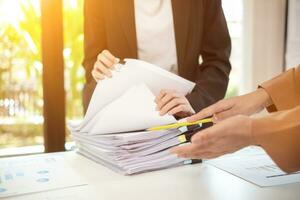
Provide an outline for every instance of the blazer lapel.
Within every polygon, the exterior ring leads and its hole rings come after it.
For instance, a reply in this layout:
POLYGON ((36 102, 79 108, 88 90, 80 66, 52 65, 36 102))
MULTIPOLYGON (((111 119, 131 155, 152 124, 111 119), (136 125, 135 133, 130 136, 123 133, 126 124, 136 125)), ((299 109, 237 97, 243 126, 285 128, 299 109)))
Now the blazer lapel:
POLYGON ((118 17, 119 17, 123 31, 126 36, 130 49, 132 57, 137 58, 137 42, 136 35, 135 20, 134 1, 135 0, 114 0, 115 2, 114 6, 116 7, 118 17))
MULTIPOLYGON (((172 0, 173 16, 174 26, 175 36, 177 51, 178 65, 181 66, 184 60, 185 56, 187 52, 187 39, 188 35, 190 18, 191 6, 191 0, 172 0)), ((180 67, 179 69, 179 73, 181 71, 180 67)))
MULTIPOLYGON (((172 0, 173 16, 175 36, 177 51, 178 65, 180 66, 184 59, 187 51, 187 40, 189 28, 190 15, 191 7, 191 0, 172 0)), ((133 57, 137 57, 137 40, 136 36, 135 17, 134 4, 134 0, 115 0, 114 6, 116 7, 117 13, 121 23, 122 28, 127 39, 133 57)))

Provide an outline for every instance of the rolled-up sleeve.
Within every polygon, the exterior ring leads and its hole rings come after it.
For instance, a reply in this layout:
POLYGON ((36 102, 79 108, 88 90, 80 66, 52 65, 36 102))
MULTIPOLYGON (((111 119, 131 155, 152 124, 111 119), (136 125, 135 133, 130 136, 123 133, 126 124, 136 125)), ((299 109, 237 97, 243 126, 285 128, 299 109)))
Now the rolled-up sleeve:
POLYGON ((267 108, 269 112, 279 111, 293 108, 294 107, 300 105, 300 66, 296 67, 298 68, 293 68, 274 78, 269 81, 265 82, 259 86, 262 88, 268 93, 272 100, 273 103, 274 104, 267 108))
POLYGON ((299 67, 291 69, 269 81, 266 82, 260 85, 269 95, 272 100, 273 104, 267 108, 269 112, 275 112, 271 114, 263 117, 253 119, 252 133, 254 140, 257 145, 261 145, 279 167, 287 172, 300 171, 300 65, 299 67))

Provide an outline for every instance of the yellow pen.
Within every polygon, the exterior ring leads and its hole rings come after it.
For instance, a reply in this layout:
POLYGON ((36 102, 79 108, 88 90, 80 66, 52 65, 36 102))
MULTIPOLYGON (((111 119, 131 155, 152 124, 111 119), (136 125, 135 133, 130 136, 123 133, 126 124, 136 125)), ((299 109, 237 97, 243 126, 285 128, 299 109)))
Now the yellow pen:
POLYGON ((193 122, 181 122, 167 125, 154 127, 147 129, 149 131, 155 131, 168 129, 177 128, 185 126, 189 126, 199 124, 205 123, 209 123, 212 122, 212 118, 208 118, 200 120, 193 122))

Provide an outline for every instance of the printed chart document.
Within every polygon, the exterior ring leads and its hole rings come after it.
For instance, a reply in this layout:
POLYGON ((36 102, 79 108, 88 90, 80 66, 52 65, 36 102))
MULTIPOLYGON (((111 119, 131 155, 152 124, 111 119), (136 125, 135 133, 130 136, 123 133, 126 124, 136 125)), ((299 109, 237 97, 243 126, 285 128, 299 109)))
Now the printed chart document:
POLYGON ((53 190, 73 187, 86 185, 86 184, 77 173, 73 172, 72 168, 66 163, 61 155, 57 154, 44 154, 46 155, 35 156, 31 156, 8 158, 4 158, 0 160, 0 198, 5 197, 20 195, 53 190))
POLYGON ((73 187, 50 191, 42 192, 31 194, 16 196, 8 197, 4 199, 6 200, 86 200, 99 199, 99 194, 96 193, 97 189, 98 188, 93 187, 90 185, 82 185, 84 186, 77 187, 73 187))
MULTIPOLYGON (((178 122, 172 115, 160 116, 156 108, 155 97, 159 94, 162 89, 176 90, 184 95, 186 95, 192 91, 195 85, 194 83, 184 79, 159 67, 140 60, 127 59, 125 64, 118 64, 113 72, 113 77, 105 79, 97 84, 86 114, 82 121, 77 124, 70 124, 69 127, 73 138, 79 148, 78 152, 86 157, 99 163, 119 173, 126 175, 173 167, 192 163, 193 161, 188 158, 179 158, 170 153, 169 149, 187 142, 189 142, 190 132, 186 127, 175 129, 156 131, 146 131, 151 127, 169 124, 178 122)), ((199 124, 197 128, 201 129, 207 127, 199 124)))
POLYGON ((205 162, 248 181, 262 187, 274 186, 292 183, 300 182, 300 172, 288 174, 279 169, 275 163, 271 159, 264 151, 264 150, 258 147, 250 147, 228 156, 224 156, 219 158, 207 161, 205 162))

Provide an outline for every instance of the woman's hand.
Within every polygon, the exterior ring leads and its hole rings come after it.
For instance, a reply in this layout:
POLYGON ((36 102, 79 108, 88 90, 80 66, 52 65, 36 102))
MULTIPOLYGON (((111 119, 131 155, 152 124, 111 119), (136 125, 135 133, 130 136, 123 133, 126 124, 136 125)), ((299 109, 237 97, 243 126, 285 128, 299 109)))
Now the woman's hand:
POLYGON ((213 158, 229 153, 236 151, 244 147, 255 144, 252 135, 252 119, 247 116, 238 115, 225 120, 218 123, 211 127, 197 133, 193 136, 191 140, 191 144, 186 145, 173 148, 171 150, 172 153, 177 154, 178 157, 200 159, 208 159, 213 158))
POLYGON ((214 123, 215 122, 237 115, 251 115, 255 113, 259 112, 265 108, 267 106, 271 105, 272 103, 270 98, 266 91, 264 89, 260 88, 254 92, 244 95, 236 97, 229 99, 222 100, 213 105, 208 107, 204 109, 198 113, 188 118, 187 119, 188 122, 191 122, 199 120, 208 117, 213 116, 214 123))
POLYGON ((94 67, 92 71, 92 75, 93 77, 96 81, 97 83, 99 80, 103 80, 106 77, 110 78, 112 75, 111 70, 114 69, 114 65, 118 63, 120 59, 111 54, 108 50, 103 50, 97 57, 97 61, 95 62, 94 67))
POLYGON ((194 114, 195 112, 189 102, 184 95, 174 90, 162 90, 158 96, 156 97, 155 101, 157 104, 157 110, 160 111, 160 115, 166 115, 164 114, 174 115, 178 117, 183 118, 194 114))

